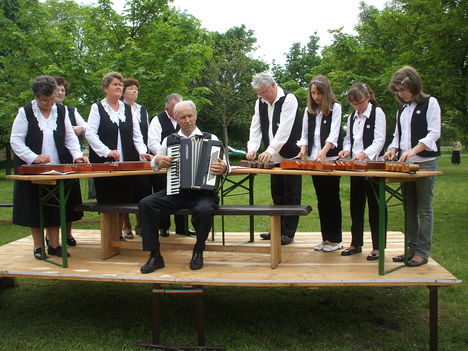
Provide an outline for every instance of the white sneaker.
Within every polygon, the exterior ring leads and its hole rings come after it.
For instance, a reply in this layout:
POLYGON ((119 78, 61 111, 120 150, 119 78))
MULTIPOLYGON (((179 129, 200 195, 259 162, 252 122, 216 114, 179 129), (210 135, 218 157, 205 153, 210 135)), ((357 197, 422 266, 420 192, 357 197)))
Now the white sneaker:
POLYGON ((338 243, 328 242, 327 245, 324 246, 322 250, 325 252, 330 252, 338 250, 344 247, 342 242, 338 243))
POLYGON ((325 241, 321 242, 321 243, 314 246, 314 250, 317 251, 322 251, 325 246, 329 244, 329 242, 328 241, 325 241))

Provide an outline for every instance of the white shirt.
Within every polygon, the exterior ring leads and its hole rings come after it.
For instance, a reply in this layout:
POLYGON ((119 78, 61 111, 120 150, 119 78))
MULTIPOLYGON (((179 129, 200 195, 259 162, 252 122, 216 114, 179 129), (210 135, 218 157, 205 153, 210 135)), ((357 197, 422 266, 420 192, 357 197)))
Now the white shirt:
MULTIPOLYGON (((426 116, 428 133, 425 137, 419 140, 419 142, 423 143, 428 151, 438 151, 436 141, 439 140, 441 131, 441 111, 437 99, 430 97, 429 99, 428 108, 426 116)), ((404 105, 405 107, 401 113, 400 120, 402 134, 400 138, 398 131, 398 123, 395 127, 394 137, 388 149, 394 148, 398 149, 398 142, 400 139, 400 147, 402 152, 412 149, 411 142, 411 121, 415 107, 417 106, 417 102, 412 102, 412 103, 404 105)), ((416 162, 424 162, 436 159, 436 157, 423 157, 416 155, 408 159, 409 161, 416 162)))
POLYGON ((76 107, 73 107, 75 113, 74 113, 77 126, 80 126, 84 128, 84 132, 85 132, 87 127, 87 123, 83 118, 78 111, 76 107))
MULTIPOLYGON (((284 159, 279 153, 284 144, 287 142, 290 136, 295 119, 298 106, 297 98, 291 93, 287 95, 283 103, 278 126, 275 136, 273 136, 272 127, 272 121, 274 108, 274 104, 282 97, 285 95, 283 89, 277 85, 277 94, 273 104, 271 104, 262 98, 261 100, 267 104, 268 109, 269 129, 268 127, 269 143, 266 150, 272 157, 272 162, 277 163, 284 159)), ((247 144, 248 153, 252 151, 257 152, 260 146, 262 140, 262 136, 259 109, 259 100, 258 98, 255 104, 254 114, 251 122, 249 140, 247 144)))
MULTIPOLYGON (((188 136, 187 136, 180 130, 176 133, 184 139, 191 138, 192 138, 198 135, 203 137, 203 133, 196 127, 194 131, 188 136)), ((167 155, 167 138, 166 136, 160 145, 157 151, 157 155, 163 156, 167 155)), ((152 160, 151 165, 152 163, 152 167, 155 171, 159 170, 159 167, 155 162, 156 155, 152 160)), ((229 164, 227 162, 225 153, 223 153, 223 159, 227 166, 227 173, 229 173, 231 168, 229 164)), ((219 140, 216 135, 212 134, 211 135, 211 139, 214 140, 219 140)))
MULTIPOLYGON (((331 123, 330 132, 325 141, 333 144, 334 149, 338 144, 338 139, 341 126, 341 106, 339 103, 335 102, 333 106, 332 113, 332 118, 331 123)), ((312 160, 317 159, 317 155, 321 150, 320 128, 322 122, 323 114, 324 113, 320 112, 315 116, 316 120, 314 132, 314 143, 310 154, 308 158, 312 160)), ((308 138, 309 140, 308 131, 308 114, 306 109, 304 113, 303 119, 301 139, 297 142, 299 147, 308 145, 308 138)), ((327 157, 328 161, 334 160, 338 158, 338 156, 331 157, 327 157)))
MULTIPOLYGON (((157 150, 161 145, 162 140, 161 139, 162 127, 158 117, 154 116, 150 124, 148 132, 148 148, 154 155, 158 154, 157 150)), ((166 109, 164 112, 169 120, 176 130, 177 123, 174 119, 170 117, 166 109)))
MULTIPOLYGON (((100 125, 100 117, 97 104, 93 104, 88 118, 88 127, 85 134, 87 140, 90 146, 96 153, 99 157, 107 157, 107 156, 111 150, 100 140, 97 133, 100 125)), ((102 99, 101 102, 105 110, 110 115, 110 120, 118 126, 120 121, 125 121, 125 106, 123 102, 119 100, 119 108, 116 112, 111 108, 106 99, 102 99)), ((143 137, 140 130, 138 121, 132 112, 133 134, 133 141, 139 155, 145 154, 147 149, 143 141, 143 137)), ((117 149, 121 157, 120 161, 127 161, 123 159, 123 153, 120 135, 120 131, 118 128, 117 149)))
MULTIPOLYGON (((374 139, 371 145, 364 149, 364 143, 363 138, 364 128, 366 121, 370 116, 373 104, 369 102, 366 109, 361 116, 357 111, 355 111, 353 129, 353 139, 354 139, 351 158, 354 158, 360 153, 364 151, 370 160, 379 160, 379 155, 384 146, 386 131, 386 119, 384 113, 380 107, 376 107, 375 116, 374 139)), ((343 150, 351 151, 350 129, 351 123, 351 114, 348 118, 347 125, 347 133, 344 139, 343 146, 343 150)))
MULTIPOLYGON (((44 117, 38 108, 37 101, 33 99, 32 106, 34 115, 38 122, 39 127, 43 134, 42 147, 41 154, 47 154, 51 159, 50 164, 60 164, 60 162, 54 138, 53 133, 57 128, 57 104, 53 105, 51 112, 48 118, 44 117)), ((13 151, 18 157, 28 164, 32 164, 39 155, 34 152, 25 144, 25 140, 28 129, 28 123, 25 111, 22 106, 18 112, 13 124, 10 139, 10 143, 13 151)), ((68 110, 65 108, 65 146, 69 151, 74 161, 78 158, 83 156, 78 139, 75 134, 68 115, 68 110)))

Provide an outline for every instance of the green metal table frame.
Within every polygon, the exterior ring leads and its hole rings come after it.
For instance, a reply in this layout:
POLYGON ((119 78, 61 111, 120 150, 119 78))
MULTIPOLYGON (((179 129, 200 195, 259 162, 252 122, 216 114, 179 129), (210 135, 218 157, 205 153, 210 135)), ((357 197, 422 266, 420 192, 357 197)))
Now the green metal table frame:
POLYGON ((71 180, 57 179, 57 185, 38 184, 39 192, 39 207, 40 219, 39 230, 41 238, 41 243, 42 253, 45 261, 58 265, 64 268, 68 268, 67 231, 66 209, 66 205, 74 182, 79 181, 79 179, 69 179, 71 180), (56 262, 47 258, 45 243, 44 226, 45 221, 44 214, 44 206, 59 207, 60 213, 60 226, 62 250, 62 264, 56 262), (52 204, 48 202, 51 199, 55 199, 58 204, 52 204))

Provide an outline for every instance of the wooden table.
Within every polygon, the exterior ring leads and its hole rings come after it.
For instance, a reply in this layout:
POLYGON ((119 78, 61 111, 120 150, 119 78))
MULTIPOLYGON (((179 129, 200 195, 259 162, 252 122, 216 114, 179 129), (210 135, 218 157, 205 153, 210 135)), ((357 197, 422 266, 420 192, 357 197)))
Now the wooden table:
MULTIPOLYGON (((363 177, 371 179, 377 185, 376 196, 379 206, 379 274, 383 275, 392 271, 386 272, 384 267, 385 255, 385 207, 386 203, 385 192, 389 192, 392 196, 396 197, 402 201, 404 200, 402 194, 396 194, 395 190, 385 186, 389 183, 413 181, 420 178, 441 175, 442 171, 418 171, 415 173, 410 173, 379 171, 345 171, 339 170, 327 171, 305 170, 293 170, 277 168, 269 169, 247 168, 234 167, 228 176, 244 175, 249 177, 249 200, 253 203, 253 177, 258 174, 299 175, 332 176, 340 176, 363 177)), ((12 175, 6 176, 7 179, 29 181, 36 184, 47 185, 55 185, 52 191, 58 192, 58 196, 61 213, 61 238, 63 250, 62 263, 64 268, 68 267, 67 254, 67 238, 65 208, 67 197, 65 181, 83 178, 114 177, 119 176, 142 175, 149 175, 157 173, 165 173, 165 170, 155 172, 151 170, 143 170, 139 171, 123 171, 101 172, 77 173, 62 175, 12 175)), ((43 218, 42 211, 45 201, 40 202, 41 218, 43 218)), ((253 219, 251 219, 251 240, 253 240, 252 236, 253 224, 253 219)), ((407 246, 407 237, 405 232, 405 251, 407 246)), ((41 233, 43 234, 43 221, 41 224, 41 233)), ((40 199, 45 198, 40 193, 40 199)))

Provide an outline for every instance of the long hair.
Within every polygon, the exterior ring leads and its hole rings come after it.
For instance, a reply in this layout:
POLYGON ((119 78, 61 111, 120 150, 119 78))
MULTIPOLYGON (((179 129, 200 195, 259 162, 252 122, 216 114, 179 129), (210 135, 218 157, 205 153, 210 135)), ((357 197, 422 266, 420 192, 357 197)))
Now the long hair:
POLYGON ((405 66, 394 73, 390 81, 389 86, 390 91, 395 94, 396 99, 399 103, 403 104, 405 103, 396 92, 396 86, 401 85, 410 92, 413 96, 414 101, 419 104, 423 102, 429 95, 425 94, 422 89, 422 81, 420 76, 418 72, 411 66, 405 66))
POLYGON ((352 103, 361 101, 366 98, 369 98, 369 100, 374 106, 378 106, 378 104, 375 98, 375 96, 374 92, 367 84, 358 82, 352 85, 350 89, 348 90, 347 95, 348 101, 352 103))
POLYGON ((330 83, 326 77, 322 75, 318 75, 311 80, 309 84, 308 89, 307 108, 308 112, 315 116, 321 111, 323 115, 327 115, 333 108, 333 104, 337 101, 331 87, 330 83), (311 89, 314 84, 316 88, 322 95, 322 100, 319 106, 313 99, 311 93, 311 89))

